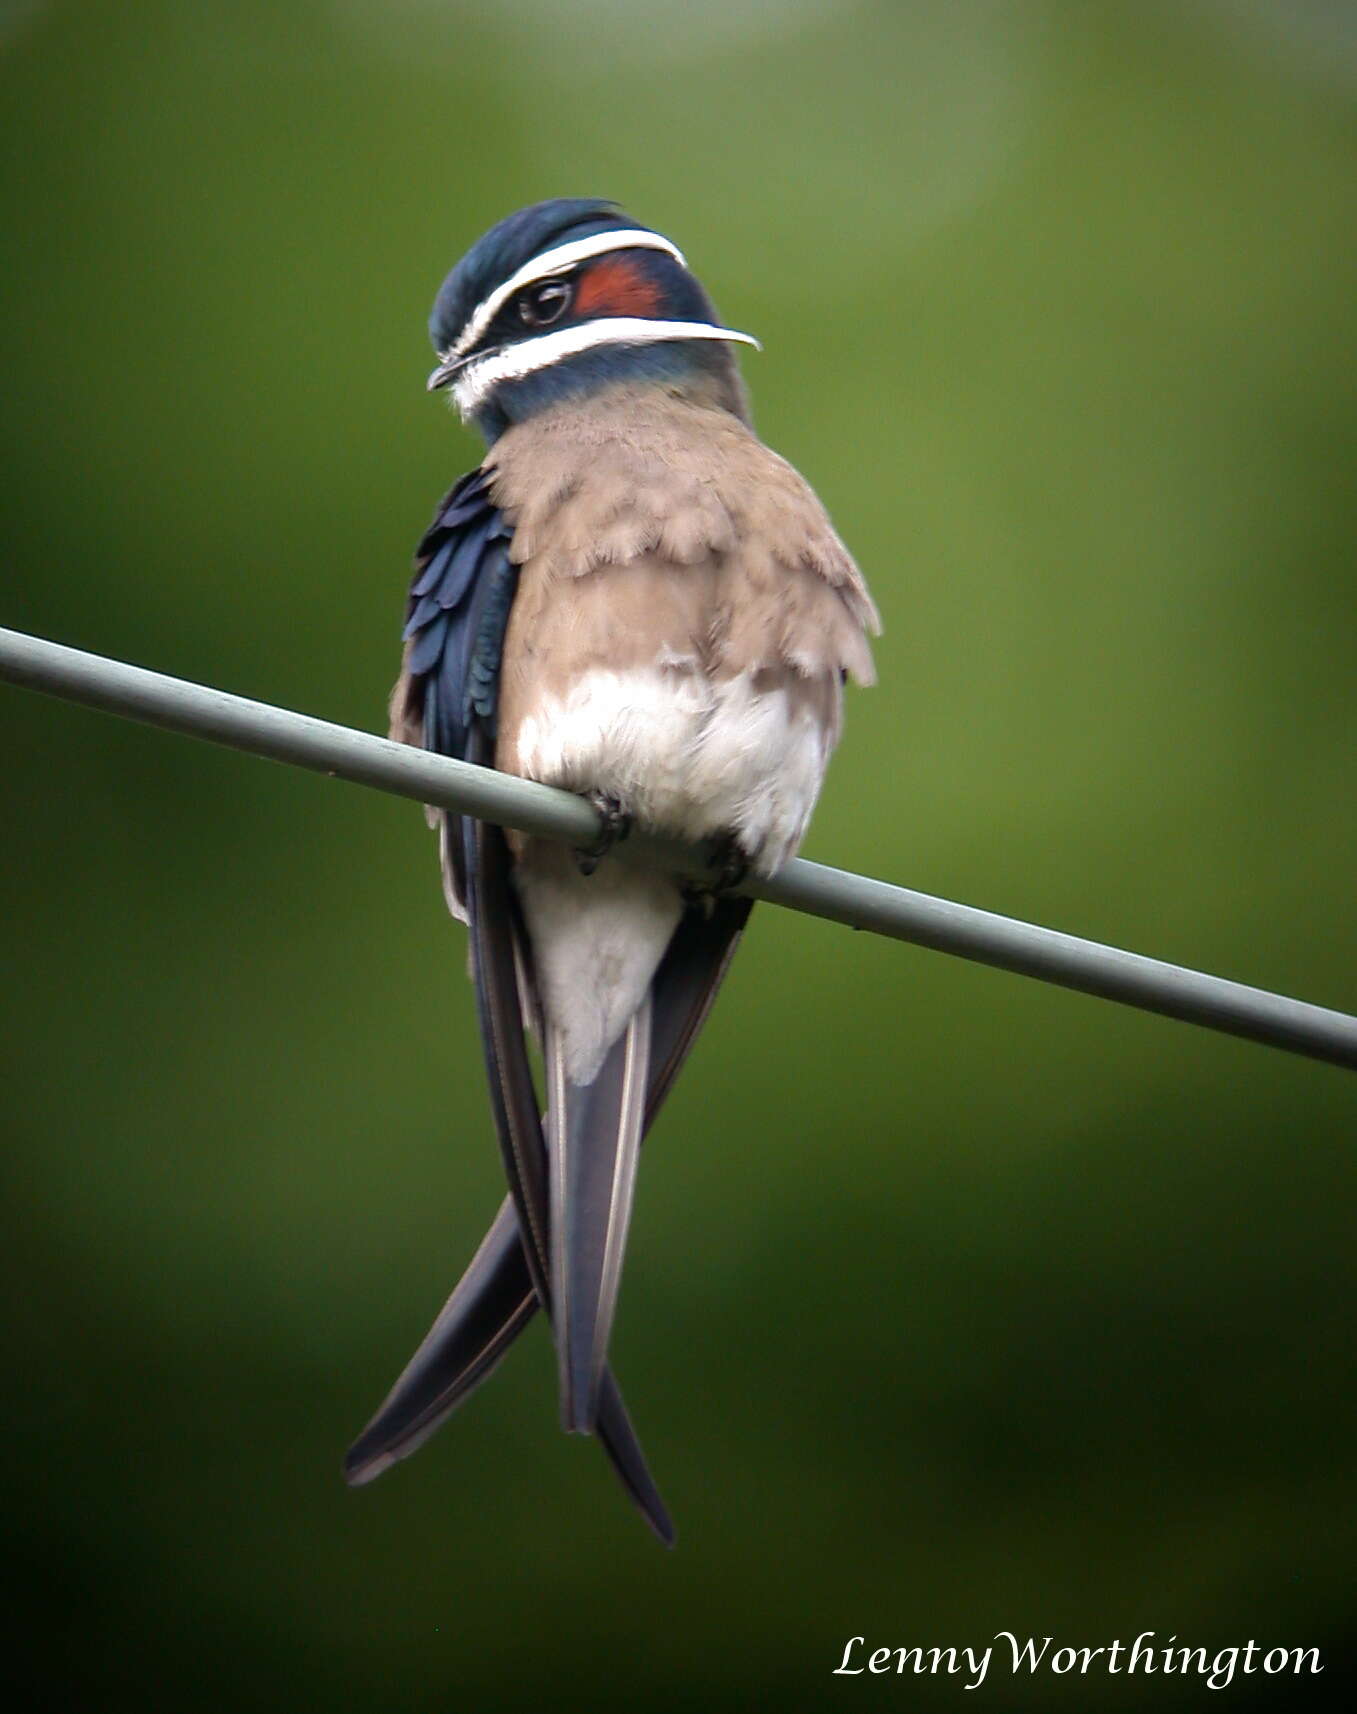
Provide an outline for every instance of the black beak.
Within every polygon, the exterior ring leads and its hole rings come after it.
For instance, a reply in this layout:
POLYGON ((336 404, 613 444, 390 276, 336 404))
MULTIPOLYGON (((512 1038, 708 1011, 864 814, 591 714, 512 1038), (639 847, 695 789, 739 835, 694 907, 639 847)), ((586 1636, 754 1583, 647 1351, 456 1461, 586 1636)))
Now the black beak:
POLYGON ((473 353, 453 360, 440 363, 429 376, 427 383, 427 391, 435 391, 447 386, 466 365, 472 361, 474 356, 484 355, 484 353, 473 353))

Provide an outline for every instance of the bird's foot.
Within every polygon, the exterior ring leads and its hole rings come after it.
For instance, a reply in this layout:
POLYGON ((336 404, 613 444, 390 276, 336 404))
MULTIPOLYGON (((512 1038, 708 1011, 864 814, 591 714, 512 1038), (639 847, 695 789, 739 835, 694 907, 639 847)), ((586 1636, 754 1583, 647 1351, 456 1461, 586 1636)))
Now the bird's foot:
POLYGON ((631 832, 632 816, 624 810, 619 800, 610 794, 599 792, 591 792, 584 795, 599 814, 602 826, 599 841, 591 848, 574 850, 574 857, 579 872, 586 877, 592 875, 603 858, 631 832))
POLYGON ((706 898, 714 898, 738 889, 749 873, 749 859, 734 834, 727 834, 705 842, 705 851, 711 878, 699 880, 693 879, 684 883, 682 889, 684 898, 691 902, 706 898))

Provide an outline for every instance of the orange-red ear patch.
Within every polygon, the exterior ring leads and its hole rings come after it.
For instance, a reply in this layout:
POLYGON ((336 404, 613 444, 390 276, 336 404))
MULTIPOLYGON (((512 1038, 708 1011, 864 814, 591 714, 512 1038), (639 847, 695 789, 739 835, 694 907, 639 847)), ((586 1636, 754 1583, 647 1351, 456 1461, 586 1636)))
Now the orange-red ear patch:
POLYGON ((635 262, 619 258, 605 258, 598 262, 584 274, 578 286, 574 307, 575 317, 610 316, 652 316, 660 309, 661 297, 660 289, 635 262))

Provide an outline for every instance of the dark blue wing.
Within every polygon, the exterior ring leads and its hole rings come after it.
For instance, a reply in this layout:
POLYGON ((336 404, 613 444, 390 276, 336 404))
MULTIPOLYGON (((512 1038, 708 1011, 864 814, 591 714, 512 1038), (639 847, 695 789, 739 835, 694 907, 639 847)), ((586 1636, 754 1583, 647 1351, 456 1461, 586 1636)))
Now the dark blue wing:
POLYGON ((470 722, 476 718, 493 738, 503 640, 517 581, 517 569, 507 555, 512 529, 490 497, 488 473, 479 469, 457 483, 440 506, 418 549, 404 632, 406 642, 407 712, 429 749, 464 759, 470 722))
MULTIPOLYGON (((502 646, 519 573, 507 554, 513 530, 491 498, 489 473, 481 468, 462 478, 444 498, 417 549, 403 635, 406 643, 404 669, 393 699, 392 736, 465 760, 473 721, 493 750, 502 646)), ((446 897, 454 914, 466 919, 462 840, 457 818, 433 811, 430 818, 439 831, 446 897)))

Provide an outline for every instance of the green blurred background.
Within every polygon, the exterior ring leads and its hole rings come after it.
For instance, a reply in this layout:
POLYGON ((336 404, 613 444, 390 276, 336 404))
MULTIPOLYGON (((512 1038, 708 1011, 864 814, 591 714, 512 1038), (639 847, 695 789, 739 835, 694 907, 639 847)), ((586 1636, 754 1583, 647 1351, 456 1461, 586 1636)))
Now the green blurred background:
MULTIPOLYGON (((365 1492, 344 1489, 339 1458, 439 1306, 500 1195, 459 931, 444 918, 431 843, 412 805, 2 689, 7 1450, 0 1472, 17 1636, 5 1658, 36 1706, 374 1709, 966 1704, 959 1683, 833 1678, 844 1644, 976 1644, 1003 1628, 1093 1646, 1151 1629, 1189 1642, 1321 1645, 1335 1688, 1356 1643, 1357 1397, 1353 1371, 1357 1082, 1326 1068, 770 909, 759 911, 716 1015, 646 1154, 615 1357, 681 1540, 666 1556, 619 1497, 596 1448, 560 1437, 541 1327, 428 1449, 365 1492)), ((1353 551, 1357 510, 1357 37, 1353 7, 1301 0, 1099 4, 691 0, 682 8, 598 0, 63 3, 0 5, 2 623, 370 729, 381 729, 413 540, 477 446, 424 391, 426 308, 445 270, 491 220, 548 194, 608 194, 679 240, 729 320, 765 342, 746 362, 761 432, 815 483, 868 574, 886 619, 877 690, 854 695, 809 855, 1345 1008, 1356 1003, 1353 551)), ((1013 1682, 996 1668, 977 1698, 996 1708, 1198 1706, 1203 1690, 1163 1679, 1013 1682)), ((1229 1690, 1232 1707, 1300 1705, 1296 1690, 1254 1678, 1229 1690)))

